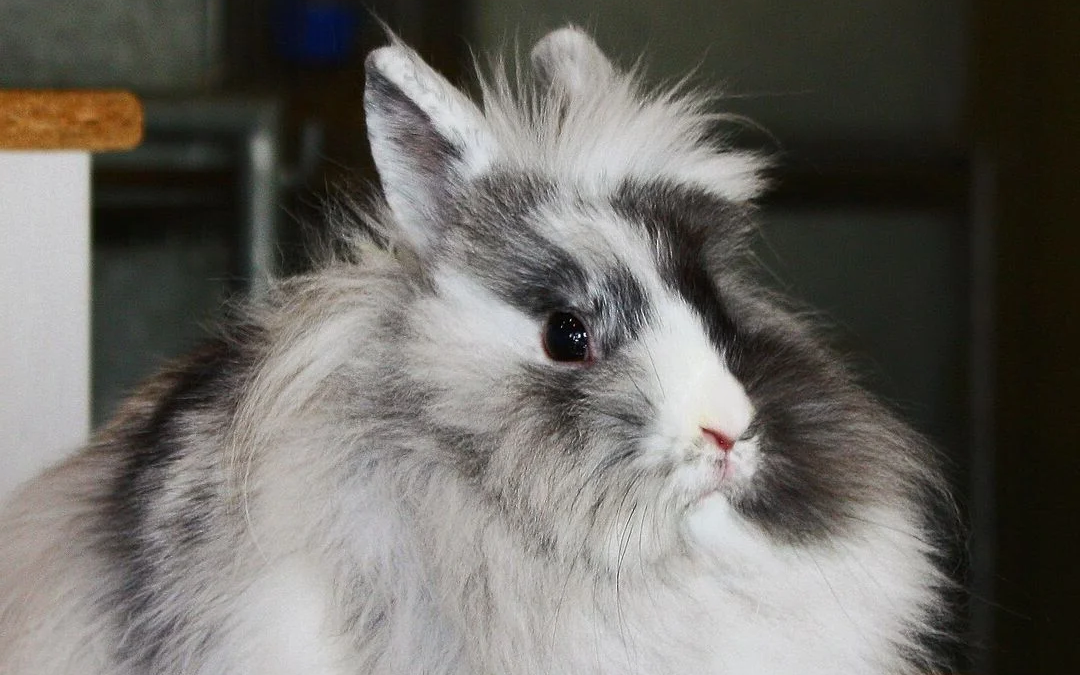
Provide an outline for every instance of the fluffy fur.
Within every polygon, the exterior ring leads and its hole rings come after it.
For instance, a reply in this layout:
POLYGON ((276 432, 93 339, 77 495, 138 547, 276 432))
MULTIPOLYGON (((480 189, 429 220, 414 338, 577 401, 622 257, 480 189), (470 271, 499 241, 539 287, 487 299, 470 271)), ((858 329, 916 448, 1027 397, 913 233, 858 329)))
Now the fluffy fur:
POLYGON ((532 52, 536 83, 526 87, 499 75, 485 85, 479 107, 397 42, 369 56, 366 104, 369 135, 386 202, 338 225, 352 241, 346 255, 313 274, 280 282, 265 301, 246 309, 212 342, 147 383, 86 450, 24 487, 7 505, 0 526, 0 671, 8 675, 391 674, 911 674, 931 670, 945 612, 934 509, 947 500, 933 454, 915 434, 866 394, 803 322, 757 286, 748 270, 749 201, 759 189, 760 161, 710 141, 713 117, 695 94, 644 91, 632 74, 621 73, 582 32, 568 27, 545 37, 532 52), (583 362, 557 362, 544 342, 549 317, 569 311, 587 327, 590 352, 583 362))

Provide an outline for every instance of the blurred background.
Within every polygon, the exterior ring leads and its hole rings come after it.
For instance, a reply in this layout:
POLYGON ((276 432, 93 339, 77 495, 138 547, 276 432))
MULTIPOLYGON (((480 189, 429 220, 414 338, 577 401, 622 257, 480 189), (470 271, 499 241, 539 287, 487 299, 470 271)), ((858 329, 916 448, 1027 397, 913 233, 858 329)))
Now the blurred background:
POLYGON ((872 386, 944 449, 971 529, 958 573, 972 591, 961 620, 971 646, 960 655, 960 670, 975 673, 1080 673, 1080 578, 1072 558, 1080 548, 1080 444, 1077 439, 1080 201, 1076 195, 1080 152, 1080 3, 1051 0, 594 0, 156 0, 0 0, 0 87, 125 87, 142 94, 147 112, 147 142, 130 153, 95 156, 93 168, 93 394, 95 422, 105 420, 121 395, 164 360, 189 348, 206 333, 226 298, 249 289, 257 293, 268 274, 302 269, 305 237, 317 228, 321 197, 341 182, 373 179, 362 119, 363 57, 383 40, 374 12, 451 79, 469 86, 472 55, 529 45, 547 30, 570 21, 588 28, 613 58, 628 67, 643 53, 651 79, 677 78, 695 68, 695 82, 724 91, 723 108, 755 120, 733 136, 738 145, 762 149, 778 158, 771 193, 762 201, 760 254, 771 282, 806 300, 834 322, 837 346, 854 356, 872 386))

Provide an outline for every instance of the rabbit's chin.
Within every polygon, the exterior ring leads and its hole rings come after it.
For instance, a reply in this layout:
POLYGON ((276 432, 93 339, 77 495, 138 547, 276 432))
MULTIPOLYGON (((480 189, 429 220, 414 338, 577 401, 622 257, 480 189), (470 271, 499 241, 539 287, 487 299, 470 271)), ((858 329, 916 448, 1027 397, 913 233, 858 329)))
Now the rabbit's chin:
POLYGON ((719 489, 706 494, 696 501, 688 511, 685 523, 687 538, 701 556, 723 567, 742 567, 746 564, 771 558, 775 551, 773 542, 735 509, 727 489, 719 489))

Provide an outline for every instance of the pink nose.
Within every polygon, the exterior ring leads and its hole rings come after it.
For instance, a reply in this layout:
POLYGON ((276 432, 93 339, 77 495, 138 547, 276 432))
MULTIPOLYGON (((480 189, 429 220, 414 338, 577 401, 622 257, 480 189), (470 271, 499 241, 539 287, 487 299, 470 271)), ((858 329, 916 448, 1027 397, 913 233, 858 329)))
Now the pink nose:
POLYGON ((732 450, 735 442, 726 434, 715 429, 705 427, 701 427, 702 433, 721 450, 726 453, 732 450))

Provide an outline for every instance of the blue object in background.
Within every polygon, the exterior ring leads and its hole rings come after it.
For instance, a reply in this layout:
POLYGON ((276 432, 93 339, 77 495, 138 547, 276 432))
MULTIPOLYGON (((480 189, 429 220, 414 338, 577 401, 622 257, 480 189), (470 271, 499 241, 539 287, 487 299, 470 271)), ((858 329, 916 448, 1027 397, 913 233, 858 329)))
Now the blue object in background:
POLYGON ((304 66, 335 66, 345 63, 352 52, 355 43, 360 21, 359 11, 347 0, 277 0, 274 5, 272 15, 274 41, 278 52, 285 60, 304 66))

